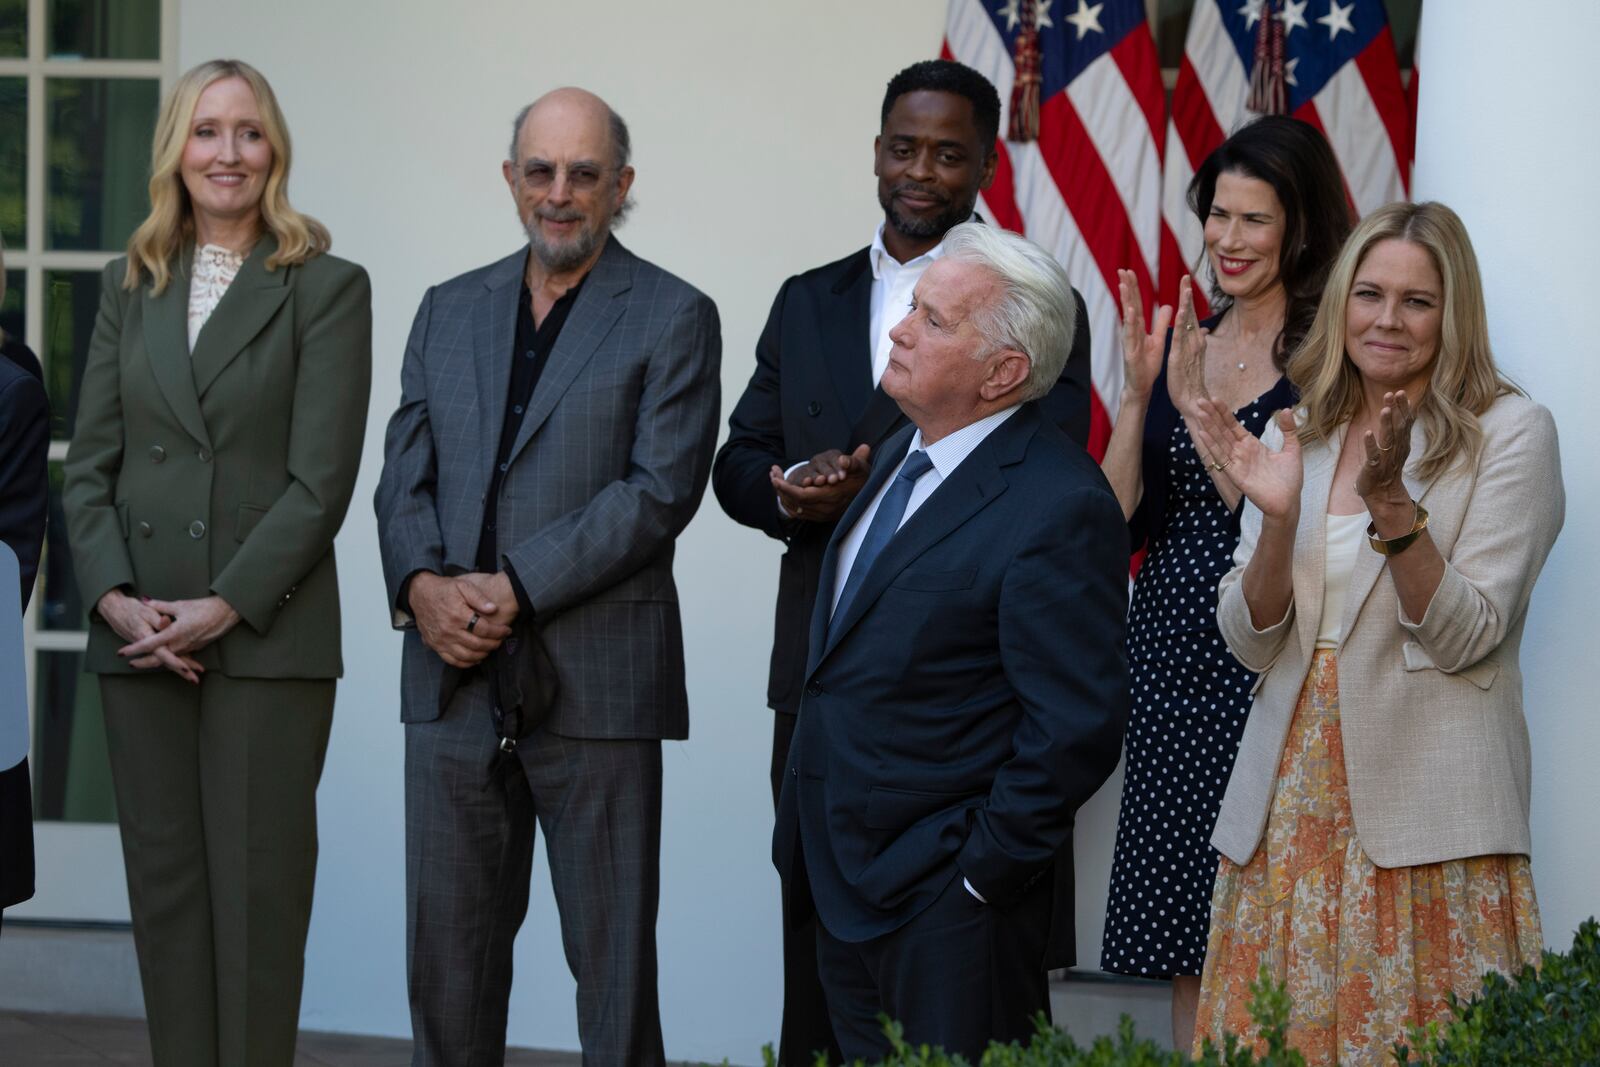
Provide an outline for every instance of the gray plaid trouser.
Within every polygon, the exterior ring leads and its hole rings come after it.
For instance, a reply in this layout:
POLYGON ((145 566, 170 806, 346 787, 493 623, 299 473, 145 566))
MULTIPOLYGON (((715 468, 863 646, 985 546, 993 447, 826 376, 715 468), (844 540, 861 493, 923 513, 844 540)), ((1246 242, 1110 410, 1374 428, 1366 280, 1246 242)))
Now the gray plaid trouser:
POLYGON ((662 760, 658 740, 595 740, 560 737, 540 729, 518 745, 518 760, 501 769, 485 790, 496 744, 484 681, 463 684, 440 720, 406 724, 406 812, 408 980, 414 1038, 413 1067, 498 1067, 504 1061, 514 939, 527 911, 536 819, 544 831, 566 958, 577 983, 578 1022, 584 1065, 659 1065, 664 1063, 658 1004, 655 928, 658 898, 662 760))

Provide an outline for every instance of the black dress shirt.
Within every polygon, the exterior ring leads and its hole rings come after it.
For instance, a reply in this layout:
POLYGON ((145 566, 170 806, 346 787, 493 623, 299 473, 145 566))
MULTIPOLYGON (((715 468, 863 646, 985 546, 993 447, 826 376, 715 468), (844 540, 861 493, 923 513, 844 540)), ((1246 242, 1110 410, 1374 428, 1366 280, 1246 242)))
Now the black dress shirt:
MULTIPOLYGON (((558 299, 537 328, 533 320, 531 291, 525 280, 522 286, 513 349, 511 377, 500 437, 486 500, 476 564, 477 571, 492 574, 501 570, 496 532, 499 493, 515 442, 539 379, 581 289, 581 279, 558 299)), ((531 616, 532 608, 520 579, 507 563, 505 570, 518 599, 521 614, 531 616)))

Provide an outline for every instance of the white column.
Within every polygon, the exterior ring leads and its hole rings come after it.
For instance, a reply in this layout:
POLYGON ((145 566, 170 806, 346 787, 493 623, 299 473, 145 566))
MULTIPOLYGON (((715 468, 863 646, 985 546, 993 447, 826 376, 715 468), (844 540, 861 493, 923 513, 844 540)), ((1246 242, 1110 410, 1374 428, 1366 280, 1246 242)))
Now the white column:
POLYGON ((1566 948, 1579 921, 1600 911, 1600 592, 1600 482, 1595 473, 1600 447, 1600 347, 1595 340, 1600 281, 1594 265, 1600 245, 1600 202, 1594 186, 1600 167, 1600 85, 1591 74, 1593 50, 1600 37, 1600 6, 1539 0, 1514 5, 1500 0, 1452 0, 1424 5, 1421 32, 1420 91, 1414 198, 1443 200, 1463 216, 1481 262, 1495 357, 1504 371, 1554 413, 1560 437, 1567 506, 1565 527, 1534 593, 1522 650, 1525 707, 1533 744, 1533 861, 1546 938, 1553 947, 1566 948))

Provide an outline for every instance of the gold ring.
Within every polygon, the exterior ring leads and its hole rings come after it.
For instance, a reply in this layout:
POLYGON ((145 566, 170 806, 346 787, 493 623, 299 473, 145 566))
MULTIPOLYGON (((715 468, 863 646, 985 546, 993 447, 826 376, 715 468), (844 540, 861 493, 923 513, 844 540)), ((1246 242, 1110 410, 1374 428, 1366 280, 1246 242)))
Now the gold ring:
POLYGON ((1231 464, 1231 458, 1219 464, 1214 462, 1210 465, 1212 470, 1217 472, 1221 472, 1225 470, 1225 468, 1231 464))
POLYGON ((1195 329, 1196 325, 1193 323, 1185 324, 1185 330, 1191 331, 1195 329))
POLYGON ((1375 443, 1375 446, 1380 453, 1386 453, 1393 450, 1393 445, 1387 447, 1375 443))
POLYGON ((478 613, 474 612, 466 625, 466 629, 469 634, 474 632, 475 627, 480 620, 480 617, 478 613))

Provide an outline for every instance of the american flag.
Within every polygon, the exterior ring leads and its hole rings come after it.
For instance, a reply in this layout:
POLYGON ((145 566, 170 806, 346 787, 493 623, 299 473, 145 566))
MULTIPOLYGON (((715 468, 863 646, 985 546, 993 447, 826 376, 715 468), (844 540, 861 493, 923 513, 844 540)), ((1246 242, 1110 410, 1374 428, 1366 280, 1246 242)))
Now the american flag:
POLYGON ((1160 71, 1143 0, 949 0, 943 54, 983 73, 999 90, 1002 108, 998 174, 981 208, 996 223, 1026 235, 1054 253, 1086 300, 1093 340, 1094 403, 1091 453, 1102 455, 1122 383, 1116 270, 1133 269, 1148 310, 1160 299, 1174 303, 1180 276, 1197 268, 1203 249, 1200 226, 1183 200, 1194 170, 1229 133, 1244 123, 1263 18, 1282 32, 1279 60, 1270 67, 1285 92, 1288 112, 1323 130, 1339 159, 1352 203, 1360 213, 1406 195, 1411 149, 1410 120, 1382 0, 1196 0, 1169 121, 1160 71))
POLYGON ((1281 76, 1287 99, 1286 112, 1324 132, 1340 164, 1348 197, 1358 215, 1407 196, 1412 149, 1411 118, 1383 0, 1197 0, 1192 12, 1167 133, 1162 203, 1163 226, 1175 239, 1165 245, 1161 266, 1161 293, 1170 302, 1182 273, 1194 271, 1203 253, 1202 227, 1186 207, 1185 193, 1195 170, 1228 134, 1249 120, 1246 108, 1253 77, 1264 76, 1257 63, 1258 47, 1268 33, 1281 33, 1281 76))

